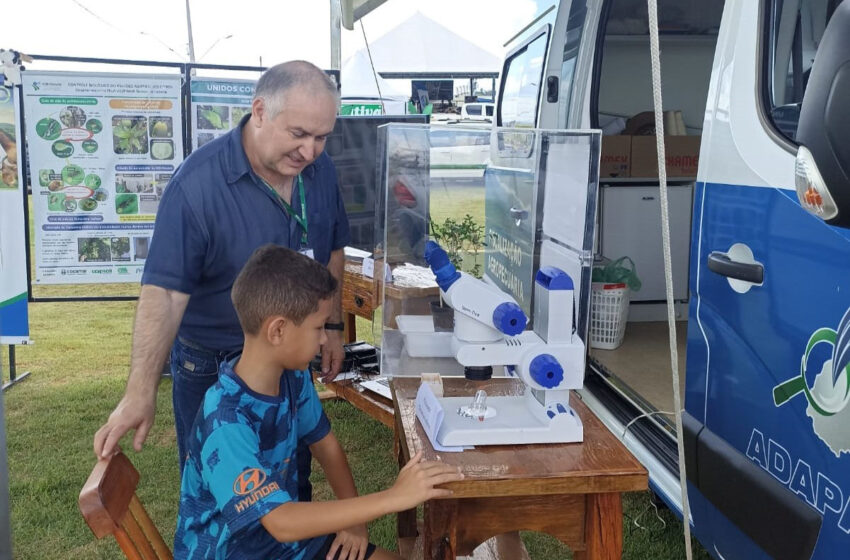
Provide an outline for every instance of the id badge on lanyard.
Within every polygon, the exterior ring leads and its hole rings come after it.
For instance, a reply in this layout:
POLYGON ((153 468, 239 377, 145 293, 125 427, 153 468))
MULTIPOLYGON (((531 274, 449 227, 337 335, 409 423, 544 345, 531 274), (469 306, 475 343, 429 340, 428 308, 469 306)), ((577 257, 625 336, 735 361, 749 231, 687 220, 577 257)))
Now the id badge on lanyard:
POLYGON ((299 253, 307 256, 312 259, 315 259, 313 248, 310 247, 308 239, 308 224, 305 195, 304 192, 303 181, 300 174, 297 177, 299 193, 299 198, 301 206, 301 216, 299 220, 296 215, 296 220, 302 232, 300 237, 299 246, 299 253))
POLYGON ((289 203, 285 201, 273 187, 267 183, 265 184, 275 196, 290 218, 294 219, 297 225, 296 230, 300 228, 301 232, 298 247, 298 252, 307 256, 312 259, 315 258, 313 249, 309 246, 308 237, 308 224, 306 204, 302 175, 297 175, 297 184, 301 209, 301 216, 297 215, 289 203))

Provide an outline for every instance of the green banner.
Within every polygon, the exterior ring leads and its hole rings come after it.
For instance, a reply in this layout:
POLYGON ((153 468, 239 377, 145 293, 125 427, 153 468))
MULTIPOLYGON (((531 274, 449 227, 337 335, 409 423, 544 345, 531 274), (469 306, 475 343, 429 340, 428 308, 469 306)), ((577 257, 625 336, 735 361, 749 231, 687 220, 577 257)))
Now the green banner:
POLYGON ((381 104, 343 104, 340 108, 340 115, 349 116, 382 115, 383 113, 381 104))

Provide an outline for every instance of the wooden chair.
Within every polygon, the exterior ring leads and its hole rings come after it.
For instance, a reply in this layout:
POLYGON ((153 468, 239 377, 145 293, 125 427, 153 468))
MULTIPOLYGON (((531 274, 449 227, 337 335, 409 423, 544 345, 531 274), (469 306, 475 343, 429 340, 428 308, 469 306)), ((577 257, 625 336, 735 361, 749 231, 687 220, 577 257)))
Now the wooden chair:
POLYGON ((78 504, 84 518, 96 537, 99 539, 112 534, 129 560, 173 560, 172 553, 153 523, 135 493, 140 477, 139 473, 123 453, 119 452, 108 459, 102 459, 98 461, 80 493, 78 504))

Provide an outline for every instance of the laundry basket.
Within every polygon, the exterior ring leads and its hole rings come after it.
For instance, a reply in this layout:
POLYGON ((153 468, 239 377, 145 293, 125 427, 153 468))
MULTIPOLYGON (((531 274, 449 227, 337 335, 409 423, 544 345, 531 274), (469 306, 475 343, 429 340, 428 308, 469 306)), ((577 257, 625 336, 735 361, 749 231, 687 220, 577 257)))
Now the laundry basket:
POLYGON ((591 348, 614 350, 622 344, 627 321, 630 289, 625 283, 614 283, 592 282, 591 287, 590 343, 591 348))

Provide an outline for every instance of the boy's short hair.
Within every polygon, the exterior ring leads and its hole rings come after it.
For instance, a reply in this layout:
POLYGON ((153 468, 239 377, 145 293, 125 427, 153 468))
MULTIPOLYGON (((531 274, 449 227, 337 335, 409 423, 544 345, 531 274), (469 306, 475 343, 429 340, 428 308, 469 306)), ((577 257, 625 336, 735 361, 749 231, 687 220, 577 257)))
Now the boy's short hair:
POLYGON ((337 287, 337 282, 327 268, 309 257, 282 246, 268 244, 257 249, 249 259, 235 281, 231 293, 231 298, 243 330, 247 334, 254 335, 258 333, 263 323, 269 316, 280 315, 299 325, 309 315, 317 310, 320 301, 332 297, 337 287))

